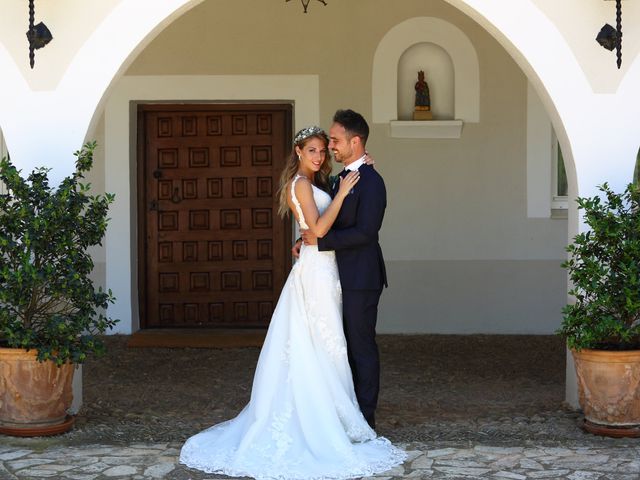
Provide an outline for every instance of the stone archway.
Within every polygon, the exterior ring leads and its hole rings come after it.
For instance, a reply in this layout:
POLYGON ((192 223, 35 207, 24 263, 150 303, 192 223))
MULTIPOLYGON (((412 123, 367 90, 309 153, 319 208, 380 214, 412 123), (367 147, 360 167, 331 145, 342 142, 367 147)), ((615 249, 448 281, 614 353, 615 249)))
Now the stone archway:
MULTIPOLYGON (((116 81, 141 50, 160 32, 177 18, 204 0, 170 0, 149 5, 132 0, 124 0, 115 7, 82 46, 69 65, 56 89, 34 93, 29 88, 4 47, 0 48, 0 66, 5 73, 4 82, 12 87, 3 90, 3 104, 0 121, 8 126, 5 132, 8 143, 27 171, 45 156, 54 159, 53 177, 60 178, 73 167, 69 153, 78 147, 93 124, 111 85, 116 81), (37 130, 42 142, 32 142, 21 132, 37 130), (66 126, 59 130, 45 128, 53 122, 66 126)), ((591 145, 582 145, 579 139, 597 137, 599 125, 586 121, 595 109, 599 117, 615 111, 620 125, 633 120, 634 102, 638 95, 629 87, 640 80, 640 58, 629 68, 615 95, 594 93, 578 61, 556 26, 531 0, 497 5, 477 0, 445 0, 471 17, 500 42, 522 68, 545 105, 565 153, 569 180, 575 193, 593 189, 595 179, 602 172, 593 161, 609 151, 610 141, 605 147, 593 149, 591 145)), ((633 172, 632 150, 629 130, 618 135, 612 130, 620 156, 607 165, 619 172, 633 172)), ((614 186, 624 183, 621 176, 609 181, 614 186)))
MULTIPOLYGON (((619 187, 631 179, 640 135, 640 126, 635 117, 640 101, 640 95, 634 87, 640 83, 640 57, 629 67, 615 92, 595 93, 578 60, 554 23, 530 0, 497 3, 480 0, 444 0, 468 15, 492 35, 513 57, 535 88, 552 120, 565 154, 570 196, 589 195, 595 191, 595 185, 607 179, 613 187, 619 187), (601 125, 598 118, 616 118, 616 123, 601 125)), ((77 149, 101 112, 102 103, 109 94, 110 88, 142 49, 170 23, 204 0, 168 0, 151 4, 134 0, 121 0, 87 39, 71 61, 55 90, 32 91, 4 47, 0 44, 0 63, 5 87, 0 93, 0 124, 4 125, 7 143, 20 167, 26 171, 44 162, 52 167, 52 181, 59 180, 73 168, 73 157, 69 154, 77 149), (38 142, 33 141, 27 132, 37 132, 38 142)), ((573 208, 570 212, 569 237, 580 229, 578 213, 573 208)))
POLYGON ((0 92, 0 124, 6 125, 5 136, 8 145, 23 172, 44 164, 53 167, 49 177, 55 184, 75 167, 72 152, 78 149, 101 111, 103 99, 107 97, 111 85, 118 79, 141 50, 159 33, 174 20, 204 0, 170 0, 154 3, 152 7, 147 3, 134 0, 125 0, 116 5, 86 40, 72 59, 55 89, 39 91, 32 90, 4 46, 0 43, 0 68, 3 72, 3 83, 5 87, 0 92), (35 142, 26 132, 37 132, 39 142, 35 142), (60 128, 50 128, 56 124, 60 128))

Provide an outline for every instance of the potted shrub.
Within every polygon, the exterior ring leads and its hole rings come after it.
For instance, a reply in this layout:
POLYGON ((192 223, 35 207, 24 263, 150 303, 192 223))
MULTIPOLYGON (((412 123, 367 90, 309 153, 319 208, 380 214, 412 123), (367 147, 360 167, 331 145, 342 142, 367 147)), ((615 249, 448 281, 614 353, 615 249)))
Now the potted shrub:
POLYGON ((48 168, 35 169, 25 181, 7 158, 0 160, 0 180, 4 185, 6 193, 0 195, 0 337, 2 345, 0 352, 0 432, 21 435, 59 433, 71 427, 72 420, 66 413, 72 402, 71 384, 74 366, 83 362, 90 353, 100 353, 104 347, 97 335, 113 327, 116 321, 105 316, 106 307, 115 300, 110 291, 95 289, 90 277, 94 265, 87 248, 100 244, 106 229, 108 208, 114 197, 110 194, 90 195, 90 185, 81 183, 85 174, 92 166, 95 143, 87 143, 76 155, 76 170, 55 189, 48 183, 48 168))
POLYGON ((640 188, 635 184, 629 184, 623 193, 614 193, 606 183, 599 187, 601 194, 590 198, 577 198, 579 209, 584 211, 584 218, 589 230, 577 235, 567 249, 571 256, 562 266, 567 268, 572 285, 570 293, 576 300, 563 309, 564 317, 559 333, 564 336, 575 360, 580 402, 585 416, 585 428, 590 432, 613 436, 638 436, 640 432, 640 188))

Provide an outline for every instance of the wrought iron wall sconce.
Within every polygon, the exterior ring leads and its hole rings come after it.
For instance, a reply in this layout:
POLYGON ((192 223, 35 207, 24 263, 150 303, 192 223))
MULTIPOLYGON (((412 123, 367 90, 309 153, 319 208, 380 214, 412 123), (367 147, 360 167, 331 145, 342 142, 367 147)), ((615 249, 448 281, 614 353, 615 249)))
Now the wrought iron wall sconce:
POLYGON ((34 0, 29 0, 29 29, 26 34, 29 44, 29 56, 31 69, 34 69, 35 59, 35 55, 34 50, 42 48, 48 44, 53 38, 51 32, 43 22, 34 25, 35 11, 34 4, 34 0))
MULTIPOLYGON (((301 0, 304 10, 304 13, 307 13, 308 6, 310 2, 310 0, 301 0)), ((327 4, 325 0, 316 0, 318 1, 324 5, 326 6, 327 4)), ((286 0, 284 1, 288 2, 291 0, 286 0)))
POLYGON ((617 66, 620 70, 622 62, 622 13, 621 0, 616 0, 616 28, 613 27, 608 23, 604 25, 596 37, 596 41, 603 47, 611 51, 615 48, 617 57, 617 66))

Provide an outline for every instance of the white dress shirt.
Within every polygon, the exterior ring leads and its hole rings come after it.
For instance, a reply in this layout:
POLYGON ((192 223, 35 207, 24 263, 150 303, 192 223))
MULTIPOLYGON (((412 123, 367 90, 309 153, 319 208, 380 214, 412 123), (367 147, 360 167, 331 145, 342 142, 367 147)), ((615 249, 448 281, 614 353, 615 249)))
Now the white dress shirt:
POLYGON ((345 169, 351 171, 355 171, 360 168, 359 167, 363 165, 365 160, 366 154, 365 154, 357 160, 353 162, 347 166, 345 166, 345 169))

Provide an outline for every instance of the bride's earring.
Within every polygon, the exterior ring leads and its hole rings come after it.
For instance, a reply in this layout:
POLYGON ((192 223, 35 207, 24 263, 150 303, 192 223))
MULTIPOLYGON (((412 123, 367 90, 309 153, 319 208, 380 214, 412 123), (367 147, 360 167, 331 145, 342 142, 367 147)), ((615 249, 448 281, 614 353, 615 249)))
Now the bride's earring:
POLYGON ((298 161, 301 161, 301 155, 298 154, 298 161))

